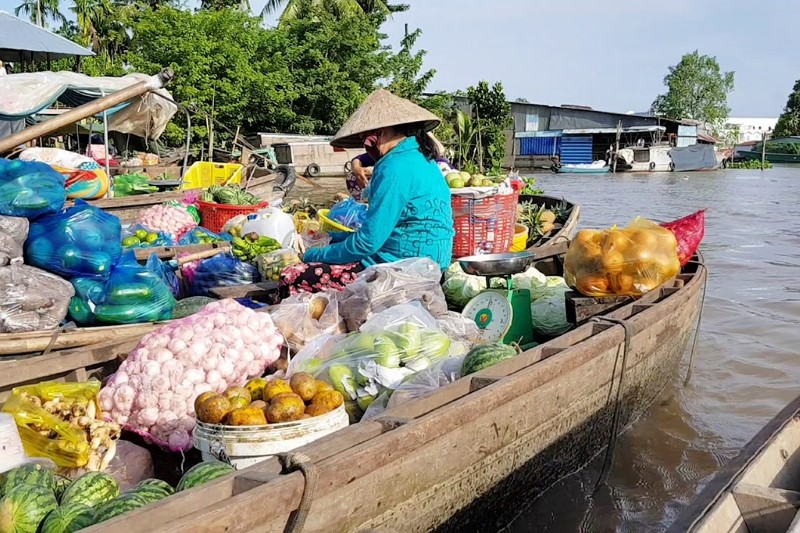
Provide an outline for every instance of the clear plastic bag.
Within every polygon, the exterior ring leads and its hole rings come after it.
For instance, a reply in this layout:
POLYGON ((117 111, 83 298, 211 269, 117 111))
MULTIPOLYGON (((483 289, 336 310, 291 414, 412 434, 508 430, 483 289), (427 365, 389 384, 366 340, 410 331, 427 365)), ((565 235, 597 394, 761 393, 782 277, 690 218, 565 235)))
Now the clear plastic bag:
POLYGON ((37 268, 15 262, 0 269, 0 333, 17 333, 53 329, 57 327, 66 316, 70 299, 76 293, 68 281, 37 268))
POLYGON ((436 322, 438 328, 452 339, 460 340, 468 343, 472 345, 482 343, 481 332, 474 320, 471 320, 456 312, 449 311, 438 317, 436 322))
POLYGON ((300 263, 301 261, 298 255, 293 249, 287 248, 283 248, 266 254, 261 255, 256 258, 256 265, 263 280, 278 281, 283 271, 286 267, 300 263))
POLYGON ((113 477, 118 482, 121 492, 127 491, 135 486, 141 481, 154 477, 154 463, 151 453, 146 449, 127 441, 118 441, 116 453, 105 472, 113 477))
POLYGON ((299 355, 290 362, 287 375, 302 371, 308 372, 329 383, 349 401, 352 419, 358 420, 371 403, 384 392, 394 390, 410 376, 449 356, 453 347, 451 339, 435 328, 435 321, 432 316, 419 306, 409 305, 390 309, 364 324, 361 331, 340 339, 323 339, 318 353, 312 357, 308 352, 299 355))
POLYGON ((391 263, 371 266, 357 275, 356 281, 347 286, 339 297, 339 312, 345 320, 349 331, 355 331, 374 314, 399 304, 417 301, 435 317, 445 314, 448 310, 444 294, 440 285, 441 270, 438 264, 427 258, 414 258, 391 263))
POLYGON ((119 218, 87 203, 80 199, 75 201, 75 205, 62 213, 49 215, 39 218, 31 224, 25 252, 26 262, 65 277, 94 277, 104 279, 108 277, 111 267, 121 257, 121 226, 119 218))
POLYGON ((572 241, 565 258, 565 279, 567 284, 587 296, 597 297, 623 295, 637 297, 656 288, 679 273, 680 267, 676 238, 671 231, 645 219, 637 218, 625 229, 593 230, 580 230, 572 241))
POLYGON ((146 268, 155 275, 168 287, 175 298, 179 298, 181 295, 181 284, 174 270, 166 264, 160 260, 156 254, 151 254, 146 263, 146 268))
POLYGON ((47 402, 58 398, 62 403, 75 401, 86 406, 95 400, 100 388, 100 382, 95 379, 84 383, 66 383, 46 382, 14 388, 11 395, 3 406, 2 411, 11 414, 16 421, 27 456, 49 458, 60 467, 69 468, 82 467, 88 463, 91 444, 87 441, 85 430, 66 421, 47 411, 43 406, 47 402))
POLYGON ((332 206, 328 214, 328 218, 346 227, 356 231, 362 226, 366 217, 367 209, 367 204, 356 202, 351 196, 343 201, 339 202, 332 206))
POLYGON ((23 255, 23 250, 22 245, 17 242, 13 237, 1 231, 0 232, 0 266, 8 265, 12 260, 21 259, 23 255))
POLYGON ((87 289, 77 291, 80 296, 86 296, 86 300, 82 300, 83 305, 89 310, 89 319, 87 323, 84 316, 77 316, 70 308, 74 319, 83 323, 123 324, 153 322, 170 319, 175 303, 175 299, 170 289, 161 278, 137 262, 133 252, 127 252, 112 269, 110 276, 104 283, 98 295, 97 284, 78 282, 76 286, 87 289))
POLYGON ((331 237, 327 232, 306 230, 300 233, 300 238, 304 250, 307 250, 315 248, 321 248, 327 246, 331 243, 331 237))
POLYGON ((232 286, 255 283, 260 281, 259 271, 255 267, 236 258, 232 254, 226 253, 202 261, 196 268, 192 285, 192 295, 199 296, 208 296, 211 289, 222 286, 232 286))
POLYGON ((292 353, 296 353, 303 349, 308 343, 323 335, 346 332, 344 324, 339 315, 336 294, 323 292, 314 294, 302 293, 283 300, 280 305, 274 307, 270 313, 277 328, 283 333, 292 353))
POLYGON ((165 232, 161 231, 152 230, 141 224, 134 224, 122 230, 121 237, 122 246, 125 249, 174 246, 175 242, 171 235, 165 232))
POLYGON ((183 235, 178 242, 178 245, 187 245, 206 244, 226 241, 230 241, 232 237, 226 233, 218 234, 202 227, 195 227, 183 235))
POLYGON ((43 215, 61 212, 66 199, 65 182, 64 177, 47 164, 34 161, 11 160, 0 158, 0 215, 23 217, 32 219, 43 215))
POLYGON ((29 227, 29 222, 27 218, 0 215, 0 232, 7 234, 17 243, 21 246, 23 246, 28 237, 29 227))

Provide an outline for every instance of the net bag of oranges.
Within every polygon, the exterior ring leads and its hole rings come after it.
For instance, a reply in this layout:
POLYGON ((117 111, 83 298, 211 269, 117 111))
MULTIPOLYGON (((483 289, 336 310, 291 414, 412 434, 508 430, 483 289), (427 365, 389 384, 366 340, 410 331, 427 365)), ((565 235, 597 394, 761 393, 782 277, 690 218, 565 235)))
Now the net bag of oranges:
POLYGON ((598 297, 609 296, 639 296, 658 287, 679 273, 678 245, 673 233, 651 221, 637 217, 630 225, 622 229, 613 228, 606 230, 581 230, 571 242, 565 261, 565 281, 586 296, 598 297))

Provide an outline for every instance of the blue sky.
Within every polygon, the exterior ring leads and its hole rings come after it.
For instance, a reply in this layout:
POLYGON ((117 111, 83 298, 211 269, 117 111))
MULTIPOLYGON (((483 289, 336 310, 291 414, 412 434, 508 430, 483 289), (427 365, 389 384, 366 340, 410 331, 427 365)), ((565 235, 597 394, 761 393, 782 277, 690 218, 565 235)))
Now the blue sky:
MULTIPOLYGON (((404 0, 412 6, 409 12, 396 15, 385 27, 392 45, 398 45, 405 25, 424 30, 418 45, 428 50, 427 67, 438 69, 431 90, 452 90, 466 87, 482 79, 503 81, 509 99, 523 97, 535 103, 589 105, 596 109, 621 112, 646 110, 663 87, 662 81, 669 65, 677 64, 682 54, 695 50, 717 57, 723 70, 736 73, 735 91, 728 97, 733 117, 778 117, 795 80, 800 78, 800 55, 797 42, 797 23, 800 19, 800 2, 793 0, 763 0, 759 2, 736 0, 610 0, 603 2, 596 0, 404 0)), ((0 0, 0 10, 12 11, 18 0, 0 0)), ((266 0, 251 0, 254 10, 260 10, 266 0)))

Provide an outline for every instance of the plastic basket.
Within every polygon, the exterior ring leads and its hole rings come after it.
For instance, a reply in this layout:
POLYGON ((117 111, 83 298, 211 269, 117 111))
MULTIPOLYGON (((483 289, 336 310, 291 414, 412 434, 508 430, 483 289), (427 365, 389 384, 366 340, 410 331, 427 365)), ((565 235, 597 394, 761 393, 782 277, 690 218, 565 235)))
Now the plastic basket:
POLYGON ((510 250, 512 252, 519 252, 524 251, 527 247, 527 243, 529 231, 527 227, 523 225, 517 224, 516 227, 516 232, 515 232, 510 250))
POLYGON ((455 234, 453 245, 453 257, 457 258, 472 255, 492 253, 505 253, 509 251, 515 234, 518 194, 514 193, 503 195, 495 195, 478 198, 474 198, 453 194, 450 199, 453 213, 455 234))
POLYGON ((241 183, 243 170, 243 166, 239 164, 231 163, 195 162, 186 173, 183 179, 183 188, 188 189, 207 188, 213 185, 220 185, 227 182, 227 184, 237 184, 241 183))
POLYGON ((230 205, 198 201, 199 210, 201 219, 200 225, 215 233, 220 233, 223 227, 227 221, 239 215, 244 215, 254 213, 269 206, 269 202, 263 202, 257 205, 240 206, 236 205, 230 205))
POLYGON ((326 209, 320 209, 318 212, 318 217, 321 224, 321 230, 328 233, 335 232, 347 232, 351 233, 355 231, 354 230, 336 222, 327 217, 330 210, 326 209))

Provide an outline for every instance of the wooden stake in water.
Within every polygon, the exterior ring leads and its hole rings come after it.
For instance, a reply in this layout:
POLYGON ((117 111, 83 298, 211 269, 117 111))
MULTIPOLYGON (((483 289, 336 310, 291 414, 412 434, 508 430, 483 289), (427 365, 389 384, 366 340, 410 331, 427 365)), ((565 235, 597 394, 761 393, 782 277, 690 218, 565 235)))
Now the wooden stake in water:
POLYGON ((768 132, 765 131, 762 135, 762 150, 761 165, 761 169, 763 172, 765 165, 765 161, 766 145, 768 137, 768 132))

